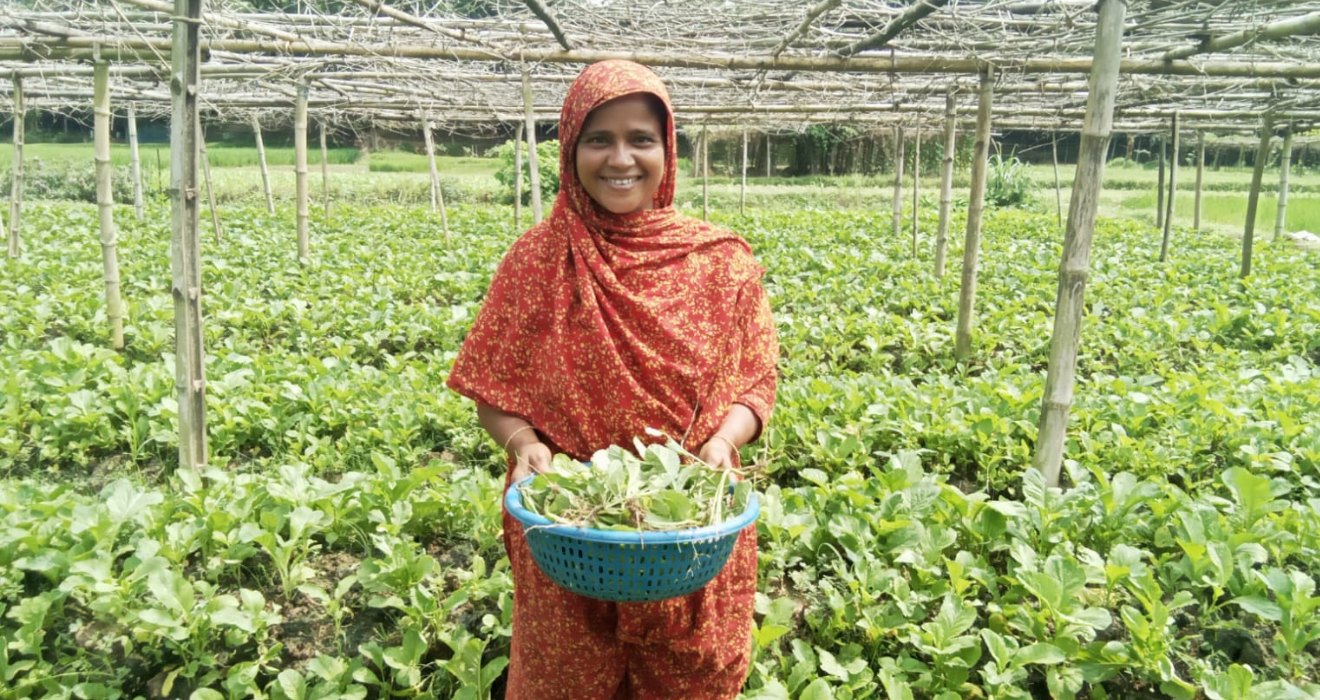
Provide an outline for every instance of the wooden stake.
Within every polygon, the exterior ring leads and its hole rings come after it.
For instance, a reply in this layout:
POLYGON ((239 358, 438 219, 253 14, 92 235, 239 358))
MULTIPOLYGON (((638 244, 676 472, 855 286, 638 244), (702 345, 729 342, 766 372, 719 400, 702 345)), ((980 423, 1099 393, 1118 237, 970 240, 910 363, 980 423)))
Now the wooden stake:
POLYGON ((1081 326, 1085 309, 1085 290, 1089 273, 1089 258, 1099 197, 1102 188, 1106 153, 1112 129, 1126 3, 1122 0, 1100 0, 1097 26, 1094 65, 1089 88, 1087 115, 1084 122, 1065 235, 1046 383, 1032 466, 1044 474, 1046 484, 1059 485, 1068 418, 1072 402, 1081 326))
POLYGON ((112 117, 110 105, 107 61, 97 61, 95 65, 94 84, 94 157, 96 175, 97 205, 103 260, 103 273, 106 298, 106 311, 110 325, 111 347, 116 350, 124 349, 123 324, 123 308, 120 295, 120 278, 117 254, 117 234, 113 213, 114 204, 110 155, 110 133, 112 117))
POLYGON ((895 159, 895 172, 892 214, 892 233, 896 240, 901 234, 902 202, 902 189, 904 174, 904 133, 902 125, 895 127, 894 133, 896 158, 895 159))
POLYGON ((1176 202, 1177 182, 1180 154, 1179 116, 1176 110, 1171 120, 1172 142, 1170 155, 1168 193, 1166 199, 1166 206, 1163 224, 1163 233, 1159 260, 1164 263, 1167 259, 1176 202))
POLYGON ((134 104, 130 102, 127 109, 127 126, 130 151, 131 172, 133 180, 133 193, 135 216, 140 221, 143 217, 143 202, 141 169, 135 110, 134 104))
POLYGON ((987 68, 981 73, 978 95, 978 107, 967 224, 966 228, 954 357, 961 363, 970 358, 972 319, 974 309, 982 218, 987 178, 993 92, 993 69, 987 68))
POLYGON ((529 149, 529 164, 531 192, 531 198, 534 222, 538 224, 543 220, 543 214, 540 177, 536 141, 534 110, 530 71, 522 70, 524 108, 525 112, 527 142, 529 149))
POLYGON ((1255 160, 1244 229, 1240 270, 1240 277, 1245 278, 1251 274, 1253 239, 1259 199, 1265 165, 1269 158, 1270 145, 1273 129, 1273 116, 1267 112, 1262 121, 1260 143, 1255 160))
POLYGON ((748 158, 748 131, 744 129, 742 135, 742 157, 740 203, 740 215, 745 215, 746 203, 747 180, 748 158))
POLYGON ((1197 135, 1197 166, 1195 180, 1194 211, 1194 231, 1200 233, 1202 210, 1202 189, 1205 160, 1205 147, 1204 132, 1198 130, 1197 135))
POLYGON ((307 110, 308 86, 298 85, 295 101, 294 132, 296 199, 296 219, 297 253, 299 259, 306 260, 309 256, 308 225, 308 198, 307 127, 307 110))
POLYGON ((773 151, 771 137, 768 133, 765 138, 766 158, 766 177, 769 178, 773 176, 773 151))
POLYGON ((24 164, 23 155, 25 136, 25 109, 22 79, 16 75, 13 79, 13 153, 9 227, 9 243, 8 252, 11 259, 21 256, 21 243, 22 203, 24 184, 24 164))
POLYGON ((519 121, 516 126, 515 138, 513 143, 515 164, 514 203, 514 218, 515 230, 522 231, 521 217, 522 213, 521 194, 523 184, 522 173, 523 130, 525 125, 519 121))
POLYGON ((1276 219, 1274 230, 1274 239, 1276 240, 1283 236, 1286 230, 1286 216, 1289 193, 1289 181, 1292 156, 1293 124, 1289 124, 1285 131, 1280 161, 1280 175, 1276 219))
POLYGON ((952 198, 952 189, 957 119, 954 90, 950 88, 946 94, 944 143, 939 218, 936 240, 935 261, 935 275, 937 279, 942 278, 945 272, 945 262, 948 232, 950 225, 952 198))
POLYGON ((1057 132, 1052 131, 1052 159, 1053 171, 1056 195, 1056 215, 1058 224, 1061 228, 1063 224, 1061 189, 1061 183, 1059 169, 1057 146, 1057 132))
POLYGON ((251 121, 259 163, 268 214, 274 214, 273 194, 264 146, 262 132, 258 116, 255 111, 251 113, 251 121))
POLYGON ((330 203, 328 183, 328 154, 326 128, 325 121, 323 120, 319 122, 319 142, 321 154, 321 166, 323 198, 323 215, 327 220, 330 215, 330 203))
POLYGON ((1156 218, 1156 228, 1163 228, 1163 223, 1165 203, 1164 200, 1165 194, 1166 146, 1163 137, 1158 137, 1159 146, 1158 161, 1157 195, 1156 218))
POLYGON ((709 171, 708 165, 709 155, 709 138, 707 127, 703 124, 701 134, 701 151, 702 149, 701 164, 702 195, 703 201, 702 206, 703 216, 703 220, 709 221, 709 185, 708 181, 709 171))
POLYGON ((437 168, 432 131, 433 125, 429 116, 424 116, 423 121, 423 130, 425 146, 427 153, 431 183, 432 203, 432 211, 438 210, 441 215, 442 229, 445 240, 448 244, 450 237, 450 233, 447 218, 447 212, 437 168))
POLYGON ((216 242, 220 242, 222 238, 222 232, 209 165, 209 159, 205 142, 205 133, 199 121, 197 129, 200 158, 206 187, 208 203, 213 225, 213 235, 216 242))
POLYGON ((182 468, 200 472, 207 464, 207 441, 201 276, 200 271, 199 212, 197 194, 198 166, 198 120, 197 97, 200 86, 200 56, 198 36, 201 25, 201 0, 174 0, 171 81, 172 107, 170 149, 171 155, 172 289, 175 310, 176 380, 179 419, 179 463, 182 468))
POLYGON ((912 203, 911 254, 914 259, 918 256, 919 211, 919 191, 921 140, 921 129, 918 125, 914 137, 914 164, 912 182, 912 203))

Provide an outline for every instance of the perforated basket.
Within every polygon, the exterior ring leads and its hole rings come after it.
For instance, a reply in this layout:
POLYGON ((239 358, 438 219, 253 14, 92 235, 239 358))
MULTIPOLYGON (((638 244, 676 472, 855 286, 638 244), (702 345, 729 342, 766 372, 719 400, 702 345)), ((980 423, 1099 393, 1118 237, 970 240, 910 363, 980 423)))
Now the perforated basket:
POLYGON ((755 492, 751 492, 744 512, 718 525, 666 532, 621 532, 559 525, 523 507, 521 487, 534 479, 534 475, 519 481, 507 490, 504 501, 507 511, 522 524, 531 555, 542 571, 557 584, 580 595, 613 602, 649 602, 687 595, 703 587, 722 570, 742 530, 755 521, 759 514, 759 500, 755 492))

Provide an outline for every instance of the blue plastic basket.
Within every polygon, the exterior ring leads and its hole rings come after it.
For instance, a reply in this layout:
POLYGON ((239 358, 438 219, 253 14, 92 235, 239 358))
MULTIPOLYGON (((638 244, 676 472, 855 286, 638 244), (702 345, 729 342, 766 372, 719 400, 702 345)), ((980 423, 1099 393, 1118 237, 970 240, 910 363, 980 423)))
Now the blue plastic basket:
POLYGON ((504 501, 507 511, 522 524, 531 555, 543 572, 561 587, 587 597, 614 602, 649 602, 687 595, 703 587, 722 570, 742 530, 755 521, 759 514, 759 499, 754 491, 750 494, 746 508, 740 515, 717 525, 665 532, 622 532, 559 525, 523 507, 520 487, 534 479, 534 475, 520 480, 507 490, 504 501))

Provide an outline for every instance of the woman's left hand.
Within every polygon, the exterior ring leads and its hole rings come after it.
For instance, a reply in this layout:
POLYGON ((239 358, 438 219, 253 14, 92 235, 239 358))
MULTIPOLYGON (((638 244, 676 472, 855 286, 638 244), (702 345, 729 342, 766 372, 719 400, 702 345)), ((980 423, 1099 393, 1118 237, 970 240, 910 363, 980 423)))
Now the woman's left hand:
POLYGON ((709 466, 721 469, 734 469, 735 465, 733 453, 733 446, 728 440, 721 437, 713 437, 700 448, 698 457, 709 466))

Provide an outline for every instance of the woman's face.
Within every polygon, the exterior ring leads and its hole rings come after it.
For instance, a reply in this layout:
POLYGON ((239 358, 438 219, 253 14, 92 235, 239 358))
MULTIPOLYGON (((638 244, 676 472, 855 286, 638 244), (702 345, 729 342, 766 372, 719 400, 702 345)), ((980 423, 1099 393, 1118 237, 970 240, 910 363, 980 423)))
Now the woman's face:
POLYGON ((615 214, 627 214, 652 208, 653 198, 664 176, 665 150, 661 120, 644 94, 625 96, 609 101, 592 111, 587 118, 576 146, 576 167, 578 179, 592 199, 605 209, 615 214))

